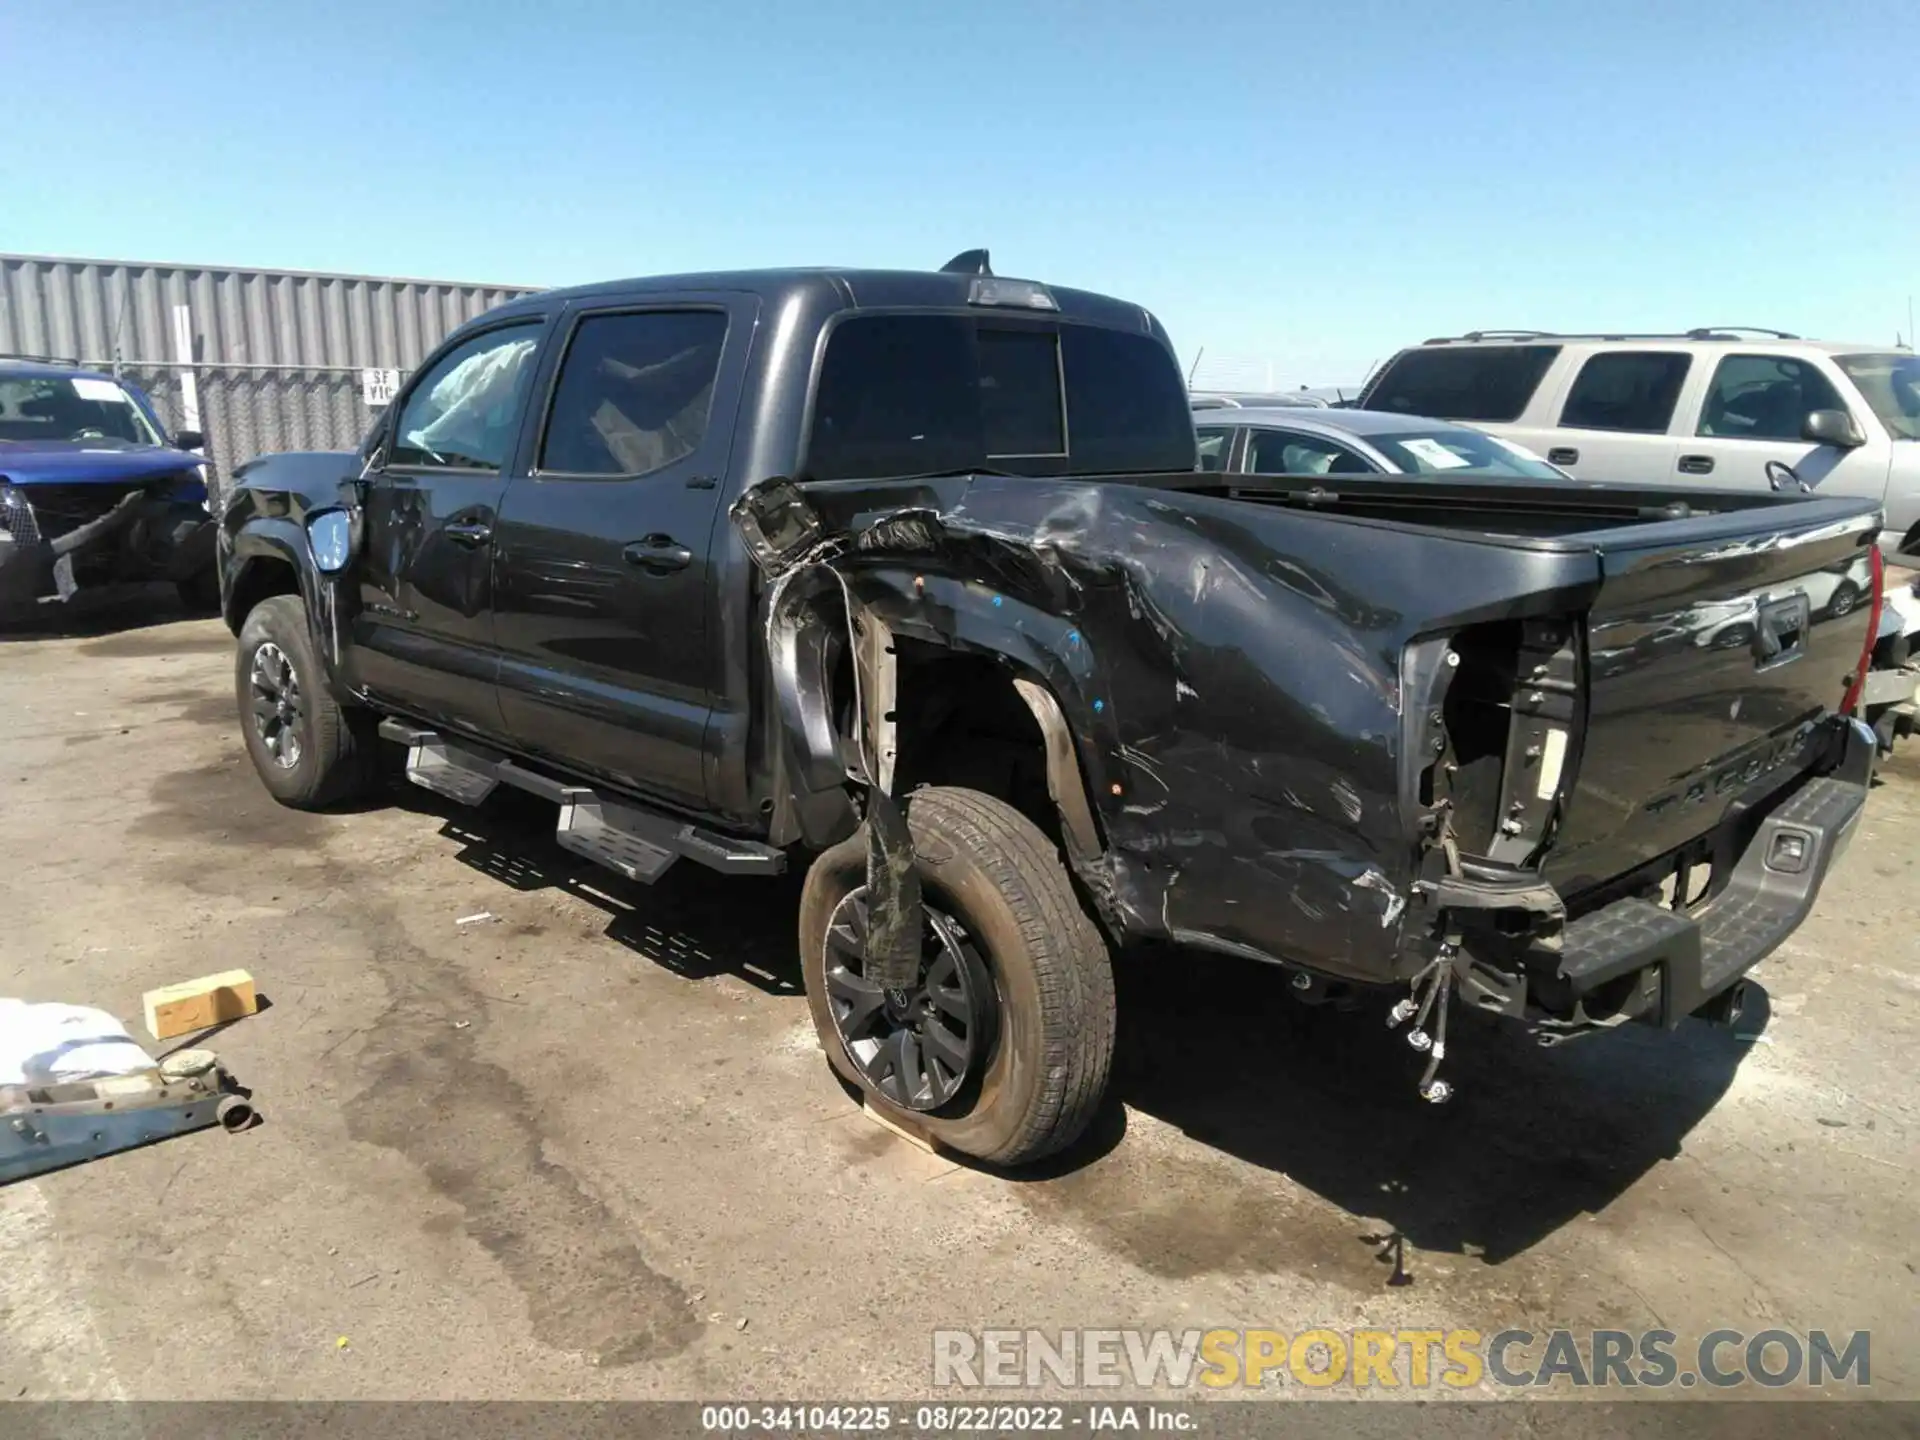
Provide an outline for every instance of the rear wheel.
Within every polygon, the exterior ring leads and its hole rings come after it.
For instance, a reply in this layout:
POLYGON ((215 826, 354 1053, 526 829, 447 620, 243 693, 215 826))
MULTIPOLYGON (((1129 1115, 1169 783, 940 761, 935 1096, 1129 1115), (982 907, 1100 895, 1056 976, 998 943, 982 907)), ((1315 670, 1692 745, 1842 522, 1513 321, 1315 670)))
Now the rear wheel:
POLYGON ((1054 847, 1031 822, 1003 802, 978 792, 934 786, 916 792, 907 806, 926 914, 919 976, 907 990, 885 990, 865 978, 862 951, 866 928, 865 839, 860 834, 819 856, 807 877, 799 921, 803 969, 812 1019, 832 1066, 882 1116, 965 1154, 1006 1166, 1029 1162, 1065 1147, 1081 1134, 1102 1103, 1112 1056, 1115 1016, 1112 972, 1104 941, 1080 905, 1054 847))
POLYGON ((279 802, 296 808, 317 809, 352 798, 371 787, 377 741, 372 714, 336 702, 309 636, 303 601, 285 594, 264 600, 249 613, 241 632, 235 670, 236 693, 246 745, 261 780, 279 802))

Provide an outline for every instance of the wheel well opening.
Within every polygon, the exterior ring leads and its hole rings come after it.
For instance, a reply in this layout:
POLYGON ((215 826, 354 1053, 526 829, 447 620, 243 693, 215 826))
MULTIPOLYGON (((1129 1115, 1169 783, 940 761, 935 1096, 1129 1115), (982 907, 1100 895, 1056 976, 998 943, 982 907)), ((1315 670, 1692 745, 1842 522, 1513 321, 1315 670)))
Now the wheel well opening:
POLYGON ((1006 801, 1030 820, 1057 845, 1061 843, 1061 820, 1048 786, 1046 744, 1039 725, 1014 686, 1008 669, 990 658, 955 653, 920 641, 896 640, 897 682, 895 792, 904 795, 920 785, 942 785, 973 789, 1006 801))
POLYGON ((249 559, 234 580, 224 616, 228 628, 237 635, 250 612, 263 601, 279 595, 299 595, 300 590, 297 573, 292 565, 282 560, 257 556, 249 559))

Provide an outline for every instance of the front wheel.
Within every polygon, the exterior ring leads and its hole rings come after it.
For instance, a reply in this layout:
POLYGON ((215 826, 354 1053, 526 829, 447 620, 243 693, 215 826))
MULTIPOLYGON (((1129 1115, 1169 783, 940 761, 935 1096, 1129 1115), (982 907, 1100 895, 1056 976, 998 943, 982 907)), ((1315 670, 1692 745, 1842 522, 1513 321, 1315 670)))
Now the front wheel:
POLYGON ((265 599, 250 612, 241 630, 235 672, 236 694, 247 750, 262 781, 278 801, 293 808, 318 809, 355 797, 371 787, 376 739, 371 715, 337 703, 309 636, 304 604, 297 596, 285 595, 265 599))
POLYGON ((1000 1165, 1020 1165, 1064 1148, 1083 1132, 1104 1099, 1114 1043, 1115 1009, 1111 964, 1102 937, 1082 908, 1054 847, 1030 821, 1001 801, 975 791, 934 786, 914 793, 907 809, 926 914, 919 978, 909 990, 885 990, 864 978, 862 951, 866 928, 865 839, 861 833, 820 855, 807 876, 799 917, 803 972, 812 1020, 831 1064, 884 1118, 928 1134, 948 1148, 1000 1165))

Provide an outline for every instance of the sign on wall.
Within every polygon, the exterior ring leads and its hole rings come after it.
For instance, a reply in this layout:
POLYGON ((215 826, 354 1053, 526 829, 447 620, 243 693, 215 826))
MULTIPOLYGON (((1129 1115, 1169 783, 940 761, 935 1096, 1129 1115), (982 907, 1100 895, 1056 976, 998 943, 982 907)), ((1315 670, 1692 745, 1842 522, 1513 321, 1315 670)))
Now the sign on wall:
POLYGON ((364 368, 360 371, 363 400, 368 407, 384 407, 392 402, 399 386, 401 373, 398 369, 364 368))

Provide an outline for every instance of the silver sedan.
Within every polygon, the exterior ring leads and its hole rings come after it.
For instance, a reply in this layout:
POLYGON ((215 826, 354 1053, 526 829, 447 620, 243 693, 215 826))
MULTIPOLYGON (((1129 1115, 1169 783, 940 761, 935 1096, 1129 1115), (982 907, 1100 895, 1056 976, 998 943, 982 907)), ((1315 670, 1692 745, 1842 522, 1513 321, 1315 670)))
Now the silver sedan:
POLYGON ((1266 474, 1443 474, 1455 472, 1534 479, 1570 479, 1566 472, 1517 445, 1469 427, 1444 421, 1368 410, 1244 407, 1198 411, 1195 416, 1201 469, 1266 474))

